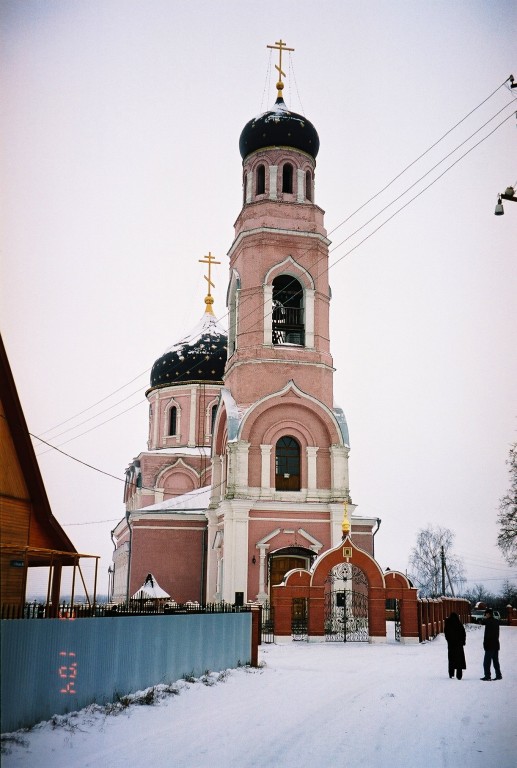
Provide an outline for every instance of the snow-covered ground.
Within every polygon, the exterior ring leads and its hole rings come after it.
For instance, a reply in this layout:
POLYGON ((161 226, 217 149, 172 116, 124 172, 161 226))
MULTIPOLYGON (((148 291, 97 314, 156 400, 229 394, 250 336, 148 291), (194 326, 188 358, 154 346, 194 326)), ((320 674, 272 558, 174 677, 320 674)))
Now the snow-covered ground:
POLYGON ((466 652, 467 668, 462 681, 448 678, 446 642, 442 636, 422 645, 403 646, 392 641, 384 645, 349 643, 262 645, 260 669, 243 668, 193 681, 180 680, 175 687, 176 695, 155 696, 156 703, 148 706, 134 704, 109 714, 99 708, 87 708, 76 715, 39 725, 27 732, 18 732, 3 742, 2 768, 100 768, 131 768, 137 766, 188 768, 297 768, 331 766, 354 768, 448 767, 453 768, 515 768, 517 764, 517 628, 501 627, 501 664, 503 681, 481 682, 483 627, 468 625, 466 652))

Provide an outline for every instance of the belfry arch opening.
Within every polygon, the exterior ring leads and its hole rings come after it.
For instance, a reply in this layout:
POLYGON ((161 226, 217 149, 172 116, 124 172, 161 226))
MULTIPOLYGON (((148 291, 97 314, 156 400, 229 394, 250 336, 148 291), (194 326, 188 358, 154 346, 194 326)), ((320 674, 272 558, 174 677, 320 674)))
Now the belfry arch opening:
POLYGON ((298 280, 290 275, 283 274, 276 277, 273 281, 272 288, 273 311, 272 316, 272 341, 274 345, 291 344, 305 346, 305 331, 303 298, 304 294, 302 286, 298 280))
POLYGON ((293 167, 291 163, 284 163, 282 171, 282 192, 289 194, 293 192, 293 167))
POLYGON ((265 192, 265 167, 262 163, 257 167, 256 174, 256 195, 263 195, 265 192))

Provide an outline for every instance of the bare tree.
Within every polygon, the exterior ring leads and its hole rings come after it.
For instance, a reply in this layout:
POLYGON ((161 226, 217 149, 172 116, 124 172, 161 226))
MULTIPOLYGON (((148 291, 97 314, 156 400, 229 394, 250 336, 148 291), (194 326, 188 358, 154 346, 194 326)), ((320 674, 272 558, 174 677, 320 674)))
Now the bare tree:
POLYGON ((442 594, 443 578, 445 576, 446 590, 449 594, 459 593, 465 581, 464 567, 462 559, 451 552, 455 535, 450 529, 430 526, 419 531, 416 545, 411 551, 409 563, 410 567, 410 579, 420 590, 424 596, 436 597, 442 594))
POLYGON ((508 492, 500 501, 498 517, 498 522, 500 529, 498 536, 497 543, 509 565, 513 565, 517 563, 517 442, 510 447, 509 456, 506 462, 509 466, 510 482, 510 488, 508 492))
POLYGON ((476 605, 478 602, 482 602, 487 605, 492 606, 494 602, 494 595, 490 592, 487 589, 484 585, 476 583, 472 588, 464 590, 463 597, 466 598, 472 605, 476 605))

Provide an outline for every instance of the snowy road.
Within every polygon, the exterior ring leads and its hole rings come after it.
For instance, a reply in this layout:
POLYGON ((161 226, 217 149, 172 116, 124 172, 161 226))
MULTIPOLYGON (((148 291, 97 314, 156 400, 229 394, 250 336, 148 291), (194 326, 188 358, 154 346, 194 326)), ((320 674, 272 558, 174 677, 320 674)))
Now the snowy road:
POLYGON ((263 645, 260 656, 264 666, 258 670, 233 669, 225 680, 212 684, 179 682, 180 695, 172 695, 152 706, 132 706, 115 716, 84 710, 63 726, 55 727, 47 723, 15 736, 24 743, 6 742, 11 754, 2 755, 2 768, 99 768, 125 768, 144 765, 184 768, 302 768, 326 766, 382 768, 425 767, 514 768, 517 764, 517 725, 515 692, 517 688, 517 628, 501 627, 502 682, 482 683, 482 628, 470 626, 467 633, 467 669, 463 681, 450 680, 447 673, 447 652, 443 635, 424 645, 315 644, 263 645))

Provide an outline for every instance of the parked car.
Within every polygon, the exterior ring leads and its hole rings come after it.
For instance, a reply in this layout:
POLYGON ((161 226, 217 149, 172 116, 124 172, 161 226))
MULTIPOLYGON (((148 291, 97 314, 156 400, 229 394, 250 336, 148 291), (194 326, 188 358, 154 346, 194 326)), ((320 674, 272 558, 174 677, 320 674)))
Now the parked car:
MULTIPOLYGON (((471 623, 483 624, 485 615, 485 609, 473 609, 471 613, 470 619, 471 623)), ((500 623, 501 621, 501 617, 499 612, 494 610, 493 615, 494 619, 500 623)))

